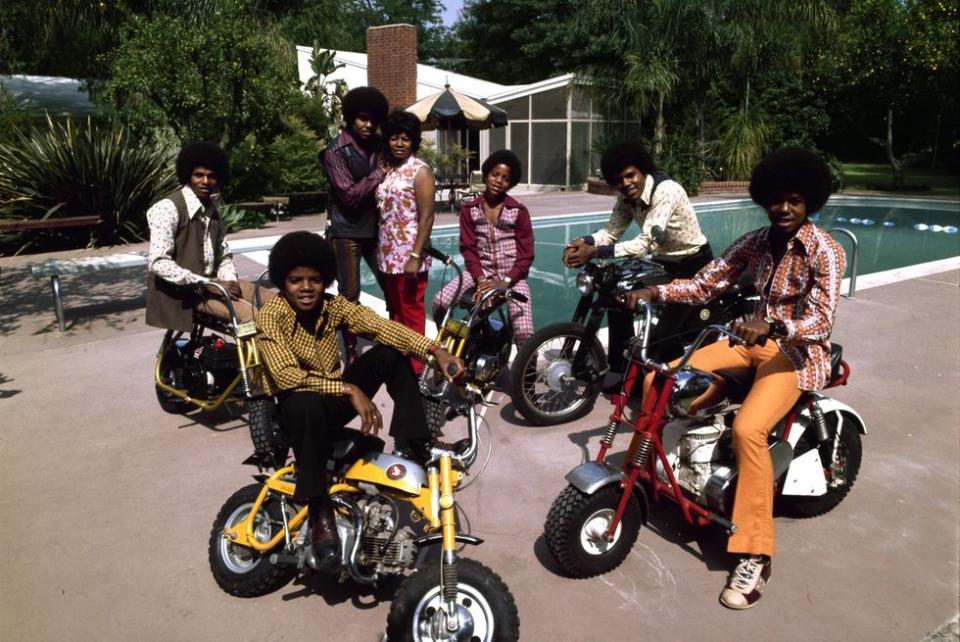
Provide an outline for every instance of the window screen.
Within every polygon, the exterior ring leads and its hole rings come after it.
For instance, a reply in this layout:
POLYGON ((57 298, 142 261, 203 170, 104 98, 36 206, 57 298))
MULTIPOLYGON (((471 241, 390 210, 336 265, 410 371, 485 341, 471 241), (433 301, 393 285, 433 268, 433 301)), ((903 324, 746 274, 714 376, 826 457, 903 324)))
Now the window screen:
POLYGON ((529 119, 529 96, 523 97, 496 104, 496 106, 506 111, 508 120, 525 120, 529 119))
POLYGON ((567 116, 567 87, 562 87, 538 93, 532 95, 532 101, 533 119, 565 119, 567 116))
POLYGON ((539 184, 557 184, 562 185, 566 183, 566 123, 533 123, 532 158, 530 172, 531 182, 539 184))

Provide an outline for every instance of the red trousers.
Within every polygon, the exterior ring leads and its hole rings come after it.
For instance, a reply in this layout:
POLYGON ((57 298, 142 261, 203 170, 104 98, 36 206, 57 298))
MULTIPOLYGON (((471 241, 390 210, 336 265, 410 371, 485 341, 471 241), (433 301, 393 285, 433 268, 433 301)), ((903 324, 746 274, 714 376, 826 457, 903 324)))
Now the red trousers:
MULTIPOLYGON (((399 323, 422 335, 425 333, 425 294, 427 282, 427 272, 419 272, 416 278, 410 278, 403 274, 383 274, 383 283, 390 319, 399 323)), ((419 375, 424 365, 418 360, 411 357, 411 364, 415 372, 419 375)))

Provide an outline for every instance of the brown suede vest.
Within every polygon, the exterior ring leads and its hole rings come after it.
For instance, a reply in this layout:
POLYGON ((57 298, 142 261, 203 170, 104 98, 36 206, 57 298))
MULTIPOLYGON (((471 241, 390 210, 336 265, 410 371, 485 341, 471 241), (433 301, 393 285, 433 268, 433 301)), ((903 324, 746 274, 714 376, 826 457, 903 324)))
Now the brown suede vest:
MULTIPOLYGON (((146 307, 146 321, 147 325, 189 332, 192 326, 193 308, 201 299, 196 285, 181 286, 173 284, 149 272, 146 307)), ((197 274, 203 274, 203 251, 204 225, 199 216, 189 217, 185 200, 179 188, 164 198, 173 202, 177 211, 178 219, 174 242, 173 260, 181 267, 197 274)), ((224 234, 222 223, 215 206, 208 209, 209 231, 215 254, 214 265, 219 267, 224 234)))

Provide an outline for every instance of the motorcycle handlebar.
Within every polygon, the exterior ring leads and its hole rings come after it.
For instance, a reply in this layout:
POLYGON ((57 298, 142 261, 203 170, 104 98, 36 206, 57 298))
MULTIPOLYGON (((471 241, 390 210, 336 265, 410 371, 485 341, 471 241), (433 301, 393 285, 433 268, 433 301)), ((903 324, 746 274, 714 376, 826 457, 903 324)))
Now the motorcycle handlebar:
POLYGON ((426 245, 423 251, 429 256, 444 263, 449 265, 451 262, 451 257, 437 250, 431 245, 426 245))
POLYGON ((513 290, 508 290, 508 296, 513 299, 519 302, 524 303, 528 302, 529 298, 520 293, 513 290))
MULTIPOLYGON (((701 331, 694 342, 690 345, 675 367, 665 363, 660 363, 647 358, 646 354, 650 333, 650 326, 653 309, 651 304, 640 299, 637 304, 644 315, 644 323, 641 353, 641 362, 647 367, 665 374, 672 374, 686 366, 695 351, 700 348, 708 336, 714 333, 727 337, 731 344, 745 344, 746 342, 729 330, 727 326, 716 324, 708 326, 701 331)), ((765 344, 767 337, 763 337, 758 343, 761 347, 765 344)))
POLYGON ((211 280, 197 285, 198 289, 202 294, 205 290, 209 291, 210 288, 214 288, 221 296, 228 310, 229 317, 233 325, 235 330, 239 323, 239 320, 234 309, 232 302, 232 298, 228 291, 223 286, 216 282, 211 280))

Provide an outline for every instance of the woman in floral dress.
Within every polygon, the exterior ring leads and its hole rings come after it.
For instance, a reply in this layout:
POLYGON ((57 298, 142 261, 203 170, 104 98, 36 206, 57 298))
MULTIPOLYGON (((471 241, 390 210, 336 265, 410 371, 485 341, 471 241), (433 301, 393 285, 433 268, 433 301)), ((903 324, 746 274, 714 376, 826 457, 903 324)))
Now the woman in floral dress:
MULTIPOLYGON (((460 249, 466 268, 463 285, 464 293, 473 289, 475 299, 492 288, 512 288, 529 299, 522 303, 512 299, 507 304, 514 342, 519 347, 533 334, 532 303, 527 277, 534 258, 534 240, 530 216, 526 207, 506 193, 521 179, 521 166, 518 157, 511 150, 499 150, 491 154, 481 166, 484 191, 463 203, 460 210, 460 249)), ((433 318, 440 319, 451 304, 457 288, 457 281, 452 281, 438 293, 433 302, 433 318)))
MULTIPOLYGON (((389 115, 383 125, 385 147, 381 162, 386 175, 375 191, 380 214, 378 259, 378 267, 382 274, 390 318, 421 334, 425 332, 425 293, 430 260, 423 252, 430 237, 434 221, 435 180, 432 171, 427 164, 415 156, 421 141, 421 129, 418 117, 398 109, 389 115)), ((423 366, 419 361, 413 360, 414 370, 419 373, 423 366)))

